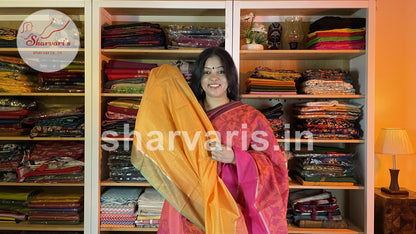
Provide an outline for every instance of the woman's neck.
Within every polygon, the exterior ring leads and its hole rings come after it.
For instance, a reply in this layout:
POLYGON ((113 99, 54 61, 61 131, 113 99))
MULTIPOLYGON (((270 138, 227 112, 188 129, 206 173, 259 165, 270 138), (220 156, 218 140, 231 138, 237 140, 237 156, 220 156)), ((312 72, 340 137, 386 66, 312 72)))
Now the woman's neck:
POLYGON ((223 98, 205 98, 203 101, 203 106, 206 111, 208 111, 214 109, 218 107, 226 104, 230 102, 230 99, 227 97, 223 98))

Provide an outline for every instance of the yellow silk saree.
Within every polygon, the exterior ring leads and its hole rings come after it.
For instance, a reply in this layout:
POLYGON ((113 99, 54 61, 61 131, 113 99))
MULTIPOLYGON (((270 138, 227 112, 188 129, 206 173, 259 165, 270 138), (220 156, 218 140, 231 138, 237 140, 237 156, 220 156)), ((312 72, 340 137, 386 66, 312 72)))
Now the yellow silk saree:
POLYGON ((217 174, 217 162, 211 158, 206 148, 207 144, 211 141, 217 141, 214 128, 180 72, 176 67, 169 65, 163 65, 152 70, 143 95, 136 121, 131 161, 142 173, 146 178, 169 202, 179 212, 207 233, 215 233, 219 234, 230 233, 247 233, 247 229, 241 212, 233 197, 217 174))

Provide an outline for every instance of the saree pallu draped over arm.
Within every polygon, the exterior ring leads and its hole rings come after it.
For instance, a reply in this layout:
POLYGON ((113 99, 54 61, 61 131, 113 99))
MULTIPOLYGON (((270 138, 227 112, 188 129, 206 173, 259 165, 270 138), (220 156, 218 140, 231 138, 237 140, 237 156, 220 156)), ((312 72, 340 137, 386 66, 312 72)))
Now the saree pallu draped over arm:
MULTIPOLYGON (((211 139, 216 134, 209 134, 210 139, 206 138, 206 133, 214 131, 213 126, 195 97, 178 68, 170 65, 163 65, 152 70, 143 95, 140 108, 137 117, 135 128, 131 161, 135 167, 139 169, 146 178, 169 202, 180 213, 206 232, 219 234, 230 233, 248 233, 242 213, 233 197, 217 174, 217 162, 211 158, 205 147, 207 141, 219 141, 215 138, 211 139)), ((175 230, 170 230, 173 234, 175 230)))

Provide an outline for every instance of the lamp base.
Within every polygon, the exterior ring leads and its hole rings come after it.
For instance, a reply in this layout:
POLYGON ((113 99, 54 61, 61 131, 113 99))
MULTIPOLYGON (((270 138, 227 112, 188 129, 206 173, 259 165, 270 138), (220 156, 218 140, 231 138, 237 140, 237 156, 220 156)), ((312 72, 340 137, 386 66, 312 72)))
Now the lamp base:
POLYGON ((410 193, 406 190, 399 190, 395 191, 385 187, 382 187, 381 190, 382 191, 385 193, 392 195, 404 195, 408 196, 409 194, 410 193))

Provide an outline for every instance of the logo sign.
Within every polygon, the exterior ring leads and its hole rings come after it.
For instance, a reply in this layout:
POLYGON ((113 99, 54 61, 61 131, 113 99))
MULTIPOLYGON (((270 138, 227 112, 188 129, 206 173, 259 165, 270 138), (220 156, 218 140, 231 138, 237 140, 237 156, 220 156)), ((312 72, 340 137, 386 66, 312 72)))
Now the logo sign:
POLYGON ((17 35, 17 45, 20 56, 29 66, 36 70, 43 72, 54 72, 63 69, 72 62, 77 54, 80 45, 79 32, 77 27, 71 19, 66 15, 59 11, 48 9, 44 9, 36 12, 30 15, 22 22, 17 35))

